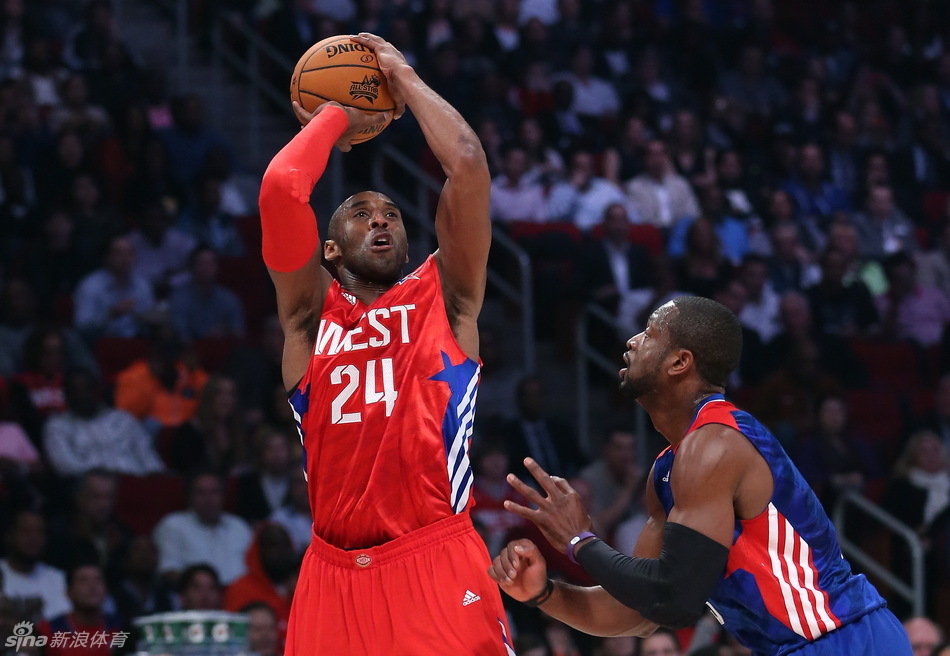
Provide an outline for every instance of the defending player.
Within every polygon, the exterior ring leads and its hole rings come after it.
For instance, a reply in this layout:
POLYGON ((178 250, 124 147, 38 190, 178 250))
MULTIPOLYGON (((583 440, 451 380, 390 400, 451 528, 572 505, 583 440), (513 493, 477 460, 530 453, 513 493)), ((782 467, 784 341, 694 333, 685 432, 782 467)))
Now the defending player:
POLYGON ((677 628, 693 624, 708 606, 728 631, 758 656, 825 656, 849 654, 868 656, 911 656, 905 632, 874 588, 843 559, 832 525, 815 496, 773 436, 758 421, 723 398, 726 379, 739 363, 742 330, 730 311, 711 300, 694 297, 674 299, 654 312, 643 332, 628 340, 621 389, 639 402, 670 444, 656 459, 646 488, 649 519, 630 558, 618 553, 590 533, 591 522, 575 491, 561 478, 548 476, 532 461, 528 467, 548 495, 543 497, 512 475, 509 482, 539 507, 536 511, 508 501, 505 507, 537 523, 549 541, 575 558, 602 587, 582 588, 550 582, 536 546, 526 539, 510 543, 495 560, 489 573, 511 597, 540 606, 545 612, 585 632, 597 635, 648 635, 659 625, 677 628))
POLYGON ((377 655, 512 654, 500 594, 486 572, 490 557, 469 520, 471 473, 468 456, 479 370, 476 319, 483 301, 491 233, 489 218, 490 172, 477 137, 458 112, 423 83, 396 48, 379 37, 363 33, 352 40, 373 49, 397 104, 397 116, 409 105, 447 176, 435 217, 439 249, 409 276, 401 275, 407 256, 407 239, 400 210, 380 192, 361 192, 345 200, 332 215, 322 253, 336 269, 338 282, 320 264, 316 220, 307 202, 335 144, 346 151, 358 131, 386 120, 328 102, 312 115, 294 106, 304 128, 274 158, 264 175, 260 199, 264 257, 277 291, 279 316, 286 335, 282 372, 301 435, 314 520, 312 542, 302 562, 288 629, 286 655, 377 655))

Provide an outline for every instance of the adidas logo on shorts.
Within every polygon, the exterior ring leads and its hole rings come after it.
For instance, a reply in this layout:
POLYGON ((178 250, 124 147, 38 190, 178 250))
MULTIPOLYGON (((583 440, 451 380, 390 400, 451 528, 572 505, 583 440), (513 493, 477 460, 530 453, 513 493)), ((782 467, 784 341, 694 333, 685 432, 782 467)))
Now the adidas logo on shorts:
POLYGON ((471 604, 480 600, 480 596, 476 594, 469 590, 466 590, 462 603, 463 606, 467 606, 471 604))

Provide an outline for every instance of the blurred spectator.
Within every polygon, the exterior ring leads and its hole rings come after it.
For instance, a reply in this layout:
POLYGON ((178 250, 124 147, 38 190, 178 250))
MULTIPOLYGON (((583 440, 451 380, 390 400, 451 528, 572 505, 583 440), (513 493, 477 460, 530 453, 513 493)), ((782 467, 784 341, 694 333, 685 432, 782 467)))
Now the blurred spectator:
POLYGON ((686 247, 683 255, 674 261, 674 269, 677 281, 677 287, 691 294, 711 298, 715 290, 732 277, 733 267, 723 254, 720 242, 713 223, 708 218, 702 217, 692 222, 686 232, 685 243, 686 247))
POLYGON ((298 472, 291 477, 286 503, 272 513, 270 520, 279 524, 285 528, 293 541, 296 554, 302 554, 306 550, 310 543, 312 535, 312 525, 313 521, 310 506, 307 482, 302 473, 298 472))
POLYGON ((42 220, 42 231, 39 239, 27 249, 25 260, 25 271, 29 280, 34 284, 40 306, 46 308, 55 308, 54 304, 64 298, 71 297, 78 280, 96 267, 98 260, 85 258, 80 252, 76 232, 77 227, 73 215, 64 209, 53 209, 48 212, 42 220))
POLYGON ((510 342, 505 337, 504 333, 495 326, 484 323, 479 323, 479 355, 482 362, 478 394, 478 407, 479 425, 483 426, 511 420, 516 416, 516 386, 524 373, 508 354, 506 347, 510 342))
POLYGON ((589 489, 590 503, 587 507, 592 519, 595 531, 606 538, 622 553, 633 553, 618 545, 612 537, 617 526, 623 521, 645 513, 641 504, 642 490, 644 486, 644 473, 637 462, 637 435, 619 425, 608 430, 599 457, 579 472, 577 477, 585 482, 589 489))
MULTIPOLYGON (((47 367, 46 361, 55 354, 52 349, 47 354, 45 347, 54 345, 48 334, 50 329, 38 314, 37 299, 32 286, 26 279, 10 278, 3 288, 2 301, 0 305, 0 376, 8 376, 17 371, 29 370, 35 372, 47 367), (23 362, 28 350, 31 360, 29 365, 23 362), (27 338, 32 336, 30 347, 26 348, 27 338)), ((89 350, 76 333, 68 328, 59 327, 56 331, 64 343, 65 366, 81 367, 98 370, 96 362, 89 350)))
POLYGON ((222 584, 216 569, 207 563, 197 563, 184 568, 178 579, 178 602, 182 611, 199 611, 222 610, 222 584))
POLYGON ((248 214, 251 209, 239 185, 233 170, 233 162, 228 150, 221 146, 216 146, 211 148, 206 156, 202 173, 203 178, 215 181, 217 184, 220 198, 220 208, 223 213, 231 216, 240 218, 248 214))
POLYGON ((134 417, 124 410, 111 408, 102 404, 98 382, 89 371, 73 370, 65 378, 66 411, 51 416, 44 426, 44 449, 53 469, 62 476, 76 476, 97 468, 124 474, 141 475, 163 471, 164 464, 152 446, 151 438, 134 417))
POLYGON ((135 253, 133 245, 127 237, 120 236, 110 239, 108 252, 103 267, 84 278, 78 285, 74 298, 76 328, 90 340, 103 336, 116 337, 134 337, 144 335, 149 313, 154 307, 154 298, 149 284, 134 273, 135 253))
POLYGON ((626 207, 621 203, 612 203, 603 214, 602 237, 587 239, 579 255, 580 285, 585 298, 595 302, 612 315, 616 315, 621 297, 633 289, 645 287, 649 280, 649 255, 648 250, 630 240, 630 221, 626 207))
POLYGON ((824 228, 838 212, 851 210, 851 204, 846 192, 827 181, 823 154, 820 146, 815 143, 807 143, 800 148, 798 169, 795 176, 784 184, 784 188, 794 200, 797 207, 799 217, 817 222, 819 227, 824 228))
POLYGON ((160 296, 166 296, 168 290, 180 283, 185 273, 189 256, 197 244, 191 236, 172 226, 172 218, 160 202, 149 202, 142 208, 139 223, 140 228, 129 236, 135 252, 135 262, 134 273, 148 281, 160 296))
POLYGON ((251 524, 269 517, 287 502, 292 474, 299 474, 299 470, 292 469, 296 463, 292 463, 290 438, 279 431, 264 426, 258 435, 255 461, 253 470, 238 475, 236 483, 236 513, 251 524))
POLYGON ((637 656, 638 652, 638 647, 637 638, 630 636, 620 636, 618 637, 609 637, 603 638, 600 642, 600 647, 599 656, 637 656))
POLYGON ((208 379, 207 372, 182 360, 182 344, 164 334, 154 341, 148 358, 134 363, 118 374, 115 387, 115 406, 130 413, 145 424, 150 433, 160 427, 171 428, 180 426, 194 416, 197 409, 199 396, 208 379))
POLYGON ((645 153, 650 134, 644 121, 639 115, 626 116, 622 123, 618 143, 608 144, 604 154, 604 174, 607 179, 619 185, 625 180, 629 180, 637 176, 643 171, 645 153))
POLYGON ((195 182, 196 197, 183 211, 179 222, 180 226, 201 243, 206 244, 219 255, 236 257, 244 255, 246 250, 237 224, 240 218, 230 213, 222 204, 222 189, 221 182, 214 178, 204 177, 195 182))
POLYGON ((918 274, 918 283, 923 286, 936 288, 943 293, 946 297, 950 298, 950 222, 947 222, 938 234, 934 248, 924 253, 919 257, 918 274))
POLYGON ((224 511, 224 488, 222 480, 215 474, 202 473, 194 476, 188 480, 188 509, 172 513, 164 517, 156 527, 153 534, 159 554, 159 572, 173 580, 187 566, 205 562, 214 562, 222 583, 229 584, 246 573, 245 553, 252 539, 251 530, 243 520, 224 511))
POLYGON ((491 190, 491 220, 506 223, 517 221, 541 222, 545 220, 544 211, 544 189, 537 180, 529 180, 526 175, 528 171, 527 152, 519 146, 509 146, 504 152, 504 173, 495 177, 492 181, 491 190))
MULTIPOLYGON (((749 249, 748 228, 746 222, 736 217, 729 215, 721 189, 714 182, 700 187, 700 196, 701 216, 711 221, 725 257, 734 265, 738 265, 749 249)), ((695 218, 687 217, 675 222, 669 234, 667 244, 667 252, 672 257, 682 257, 686 248, 686 236, 695 218)))
MULTIPOLYGON (((594 74, 594 52, 590 46, 577 44, 571 55, 569 70, 562 75, 554 77, 555 81, 562 79, 570 83, 573 88, 573 101, 572 110, 583 118, 592 118, 604 124, 609 124, 616 116, 620 109, 621 103, 615 87, 606 80, 594 74)), ((557 42, 563 44, 562 39, 557 42)))
POLYGON ((788 452, 795 452, 796 445, 803 436, 813 433, 816 427, 818 402, 823 397, 842 394, 841 382, 821 363, 819 346, 814 340, 806 337, 791 342, 784 352, 781 366, 765 376, 758 388, 753 404, 758 409, 753 412, 773 433, 788 452))
MULTIPOLYGON (((782 223, 772 228, 772 237, 773 255, 769 262, 770 280, 776 292, 782 294, 788 291, 802 291, 812 286, 820 280, 820 269, 810 261, 809 253, 801 243, 798 229, 794 224, 782 223)), ((786 199, 790 198, 783 192, 776 192, 775 197, 782 196, 786 199)))
POLYGON ((552 187, 547 202, 547 216, 549 221, 563 221, 572 223, 583 231, 587 231, 602 221, 606 210, 611 204, 620 203, 630 209, 630 205, 620 188, 606 179, 596 175, 594 158, 592 152, 577 150, 570 159, 570 167, 565 180, 557 183, 552 187))
POLYGON ((914 656, 933 656, 934 651, 943 639, 943 631, 937 624, 927 617, 911 617, 903 621, 903 626, 909 638, 914 656))
POLYGON ((839 110, 834 115, 833 120, 834 126, 828 151, 828 160, 829 176, 832 183, 854 197, 859 190, 862 160, 864 160, 864 154, 858 143, 858 137, 857 124, 854 116, 846 110, 839 110))
POLYGON ((3 586, 2 592, 6 597, 25 601, 35 599, 41 601, 41 616, 46 620, 69 612, 73 608, 66 591, 66 580, 62 571, 40 561, 46 547, 46 521, 42 514, 22 509, 14 515, 5 533, 5 558, 0 559, 0 570, 3 586))
POLYGON ((950 298, 936 289, 918 285, 915 261, 907 252, 899 251, 888 256, 884 261, 884 269, 889 285, 887 293, 876 297, 877 311, 881 319, 882 333, 885 337, 902 340, 911 340, 924 347, 940 345, 950 320, 950 298))
POLYGON ((682 656, 683 654, 679 641, 675 633, 668 629, 660 628, 651 635, 643 639, 641 643, 641 656, 682 656))
POLYGON ((858 280, 863 282, 872 296, 876 296, 887 291, 888 284, 879 261, 872 259, 866 259, 861 256, 859 232, 855 224, 848 221, 836 221, 829 226, 827 234, 827 242, 828 248, 838 251, 844 258, 846 268, 845 281, 858 280))
POLYGON ((205 469, 216 471, 222 475, 229 475, 237 468, 245 464, 249 455, 242 418, 239 407, 236 384, 233 380, 224 376, 214 375, 195 393, 199 395, 197 406, 188 419, 179 426, 175 432, 172 448, 172 463, 174 468, 183 473, 205 469))
POLYGON ((50 525, 49 563, 66 570, 76 562, 97 563, 110 583, 118 579, 125 551, 132 536, 130 530, 115 518, 116 499, 118 483, 116 477, 104 469, 94 469, 87 472, 78 480, 71 514, 50 525))
POLYGON ((511 463, 507 446, 501 439, 485 436, 478 439, 473 443, 471 459, 474 476, 472 488, 472 495, 475 500, 475 506, 472 510, 472 519, 480 524, 489 554, 493 557, 505 546, 508 533, 512 528, 523 523, 522 519, 504 508, 504 501, 509 500, 524 504, 526 500, 507 482, 506 477, 511 470, 511 463))
POLYGON ((282 654, 280 634, 278 630, 278 621, 275 611, 266 603, 256 601, 248 604, 238 611, 248 616, 248 646, 251 652, 257 656, 278 656, 282 654))
POLYGON ((716 182, 715 175, 714 149, 706 147, 705 138, 699 127, 699 123, 695 112, 687 109, 679 109, 674 116, 668 140, 670 159, 676 172, 684 177, 689 183, 698 187, 706 187, 716 182))
MULTIPOLYGON (((42 466, 39 453, 21 426, 17 423, 0 418, 0 475, 4 477, 38 471, 42 466)), ((4 409, 0 409, 1 418, 9 413, 4 409)))
POLYGON ((878 324, 878 316, 872 297, 863 282, 856 280, 846 281, 848 263, 844 254, 839 251, 829 248, 824 251, 821 257, 821 281, 806 291, 812 310, 816 325, 820 333, 838 335, 847 338, 870 333, 878 324))
POLYGON ((102 184, 93 173, 80 171, 73 177, 68 190, 68 206, 76 224, 76 245, 83 262, 99 262, 111 246, 111 239, 122 233, 124 228, 119 217, 107 203, 103 195, 102 184))
POLYGON ((299 561, 288 533, 281 525, 266 521, 259 528, 246 554, 247 573, 227 587, 224 598, 224 609, 235 613, 251 602, 264 602, 276 613, 280 642, 283 643, 286 633, 294 587, 296 583, 299 561))
MULTIPOLYGON (((740 322, 742 337, 742 348, 739 366, 738 370, 733 372, 728 381, 728 387, 752 386, 758 383, 764 373, 762 360, 763 356, 763 344, 757 333, 740 322)), ((711 298, 724 306, 738 318, 741 314, 747 302, 748 294, 744 285, 737 278, 732 278, 723 283, 713 291, 711 298)))
POLYGON ((65 346, 63 336, 59 330, 51 325, 34 328, 23 342, 22 370, 12 378, 11 398, 20 406, 17 413, 28 428, 34 429, 50 416, 65 409, 64 377, 65 365, 65 346))
POLYGON ((881 259, 898 251, 913 253, 918 250, 914 225, 904 212, 894 204, 892 189, 888 186, 875 186, 868 191, 865 213, 855 215, 855 221, 861 235, 861 255, 866 258, 881 259))
POLYGON ((839 496, 848 489, 864 495, 869 483, 882 476, 881 463, 871 444, 862 436, 856 433, 849 420, 850 412, 846 400, 839 396, 829 396, 820 401, 817 411, 816 431, 800 442, 795 461, 803 475, 817 495, 826 509, 830 512, 839 496))
MULTIPOLYGON (((892 476, 881 505, 914 530, 920 538, 925 551, 926 590, 925 609, 933 611, 936 590, 947 571, 947 557, 944 552, 950 518, 950 454, 933 431, 923 430, 913 434, 904 447, 894 467, 892 476)), ((895 535, 891 547, 891 569, 896 575, 907 579, 910 574, 910 557, 905 542, 895 535)), ((900 599, 897 612, 906 607, 907 603, 900 599)))
MULTIPOLYGON (((188 188, 196 182, 209 153, 214 147, 223 147, 230 154, 229 146, 225 139, 214 130, 205 125, 202 101, 198 95, 189 94, 174 98, 171 105, 173 126, 159 131, 168 155, 171 179, 182 188, 188 188)), ((318 39, 314 39, 299 51, 302 52, 318 39)))
POLYGON ((651 224, 663 228, 670 228, 679 221, 688 217, 697 218, 700 214, 700 209, 696 198, 688 182, 674 171, 669 159, 666 145, 661 140, 652 140, 646 145, 645 164, 645 171, 626 182, 625 191, 633 206, 635 220, 651 224))
POLYGON ((61 104, 52 110, 49 120, 50 126, 55 133, 64 129, 75 130, 85 137, 89 141, 93 141, 103 136, 110 128, 110 120, 105 108, 89 102, 89 91, 86 77, 80 73, 74 73, 63 82, 60 93, 61 104))
POLYGON ((554 475, 569 477, 575 473, 575 469, 583 464, 583 460, 569 427, 551 417, 544 406, 547 398, 541 378, 529 374, 520 380, 517 389, 518 417, 504 426, 504 435, 509 447, 514 473, 527 483, 533 480, 523 465, 524 458, 531 456, 546 471, 554 475))
POLYGON ((67 77, 68 73, 58 62, 54 54, 55 48, 53 40, 37 34, 32 34, 27 41, 21 78, 25 83, 36 105, 43 108, 51 108, 59 105, 60 101, 58 90, 62 81, 67 77))
POLYGON ((723 77, 720 87, 721 93, 728 98, 734 100, 746 113, 763 117, 770 117, 786 103, 786 93, 780 83, 765 70, 765 55, 761 47, 750 43, 743 48, 736 69, 729 72, 723 77))
POLYGON ((540 183, 546 187, 563 176, 565 169, 564 159, 560 152, 551 145, 539 120, 533 117, 529 116, 522 119, 518 132, 518 143, 524 150, 528 159, 528 169, 525 175, 527 180, 540 183))
POLYGON ((67 37, 63 55, 65 61, 72 70, 97 71, 102 67, 107 47, 119 40, 118 27, 112 12, 112 4, 107 0, 94 0, 86 6, 84 18, 67 37))
POLYGON ((746 290, 746 300, 738 316, 743 326, 754 331, 758 336, 762 344, 766 344, 778 334, 781 328, 779 319, 780 309, 780 297, 774 290, 768 277, 768 262, 765 258, 755 255, 746 255, 737 273, 738 280, 746 290))
POLYGON ((199 246, 190 255, 190 277, 172 293, 170 300, 170 312, 179 337, 185 341, 206 338, 242 337, 244 333, 244 315, 242 303, 234 293, 217 282, 218 268, 218 255, 211 248, 199 246))
MULTIPOLYGON (((248 426, 253 427, 258 425, 263 421, 265 410, 272 402, 272 392, 275 387, 283 387, 281 368, 284 340, 283 332, 277 315, 270 315, 264 319, 257 344, 245 344, 236 346, 231 352, 222 372, 237 382, 241 408, 248 426)), ((484 345, 480 345, 480 352, 483 360, 482 381, 485 376, 485 364, 484 345)), ((479 407, 482 412, 482 387, 479 391, 479 407)))
POLYGON ((105 611, 104 607, 107 597, 107 589, 102 569, 96 563, 82 563, 71 567, 67 572, 67 593, 72 604, 72 611, 49 619, 38 627, 39 633, 51 639, 56 632, 64 632, 71 636, 86 634, 88 641, 84 647, 77 647, 75 642, 71 639, 64 645, 47 644, 45 656, 109 656, 114 653, 111 646, 114 636, 122 629, 117 617, 105 611))
POLYGON ((620 298, 617 314, 617 320, 620 332, 619 339, 623 342, 644 329, 650 314, 659 306, 674 298, 691 294, 678 288, 678 281, 672 262, 664 255, 649 258, 648 264, 649 279, 646 285, 629 291, 620 298))
POLYGON ((117 607, 121 612, 124 625, 128 626, 133 618, 172 610, 174 601, 171 589, 157 576, 158 557, 157 550, 149 535, 139 535, 132 538, 124 555, 120 577, 110 590, 117 607))

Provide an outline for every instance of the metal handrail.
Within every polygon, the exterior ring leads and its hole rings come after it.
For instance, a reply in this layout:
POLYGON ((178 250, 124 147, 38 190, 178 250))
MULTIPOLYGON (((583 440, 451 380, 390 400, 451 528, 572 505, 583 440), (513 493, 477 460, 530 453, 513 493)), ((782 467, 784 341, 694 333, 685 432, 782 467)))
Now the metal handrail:
MULTIPOLYGON (((575 332, 575 384, 577 404, 577 435, 578 443, 584 452, 590 454, 594 454, 594 446, 591 432, 590 387, 588 379, 588 366, 592 365, 609 376, 615 382, 620 362, 607 359, 590 342, 588 320, 593 319, 601 322, 619 334, 623 327, 610 313, 594 303, 587 303, 578 315, 575 332)), ((637 442, 637 461, 641 466, 646 467, 650 458, 647 449, 646 431, 647 427, 647 414, 641 407, 637 404, 634 409, 634 429, 639 438, 637 442)))
POLYGON ((924 556, 923 547, 917 534, 904 523, 856 491, 848 490, 843 493, 836 502, 833 512, 833 519, 842 551, 848 558, 861 566, 888 585, 892 591, 911 602, 913 615, 919 616, 924 614, 924 556), (845 508, 850 505, 856 507, 875 519, 906 542, 910 550, 912 572, 910 585, 892 573, 887 566, 881 564, 875 560, 845 535, 845 508))
MULTIPOLYGON (((429 236, 435 236, 435 225, 431 222, 430 193, 440 194, 442 186, 411 159, 390 144, 381 146, 373 163, 373 179, 375 187, 390 197, 413 217, 420 228, 429 236), (385 169, 386 160, 390 160, 412 176, 416 183, 415 200, 411 200, 386 182, 385 169)), ((535 371, 536 358, 535 353, 532 274, 530 257, 518 244, 507 235, 493 227, 493 246, 500 247, 516 260, 519 272, 519 280, 517 285, 512 284, 490 267, 487 272, 488 283, 500 292, 503 297, 518 304, 521 311, 521 349, 525 372, 535 371)))

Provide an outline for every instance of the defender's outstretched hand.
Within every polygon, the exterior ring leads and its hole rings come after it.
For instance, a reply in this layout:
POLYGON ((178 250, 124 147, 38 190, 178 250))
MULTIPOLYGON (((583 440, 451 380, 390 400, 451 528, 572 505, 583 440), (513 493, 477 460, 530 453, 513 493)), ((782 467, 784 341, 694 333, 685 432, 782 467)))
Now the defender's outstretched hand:
POLYGON ((527 468, 541 486, 547 496, 542 495, 512 474, 508 475, 507 480, 513 487, 531 502, 537 505, 537 509, 532 509, 509 500, 504 501, 505 508, 535 523, 553 546, 566 554, 569 541, 578 534, 591 530, 592 522, 578 494, 564 478, 549 475, 532 458, 526 458, 524 462, 527 468))
POLYGON ((351 40, 371 49, 376 56, 380 70, 386 78, 389 91, 395 103, 396 107, 394 118, 399 119, 405 111, 405 102, 399 82, 393 71, 402 66, 410 67, 404 55, 393 45, 381 37, 367 32, 362 32, 357 35, 351 35, 351 40))
POLYGON ((371 127, 386 124, 391 116, 391 112, 381 112, 367 113, 356 108, 344 106, 336 102, 327 102, 321 105, 313 112, 309 112, 296 101, 292 102, 294 112, 302 126, 306 126, 313 118, 329 106, 339 107, 346 113, 348 120, 348 128, 334 145, 343 152, 348 152, 352 147, 351 141, 356 138, 359 133, 371 127))
POLYGON ((517 601, 523 601, 534 599, 544 591, 547 583, 547 575, 546 562, 534 543, 526 539, 511 541, 493 561, 488 573, 504 592, 517 601))

